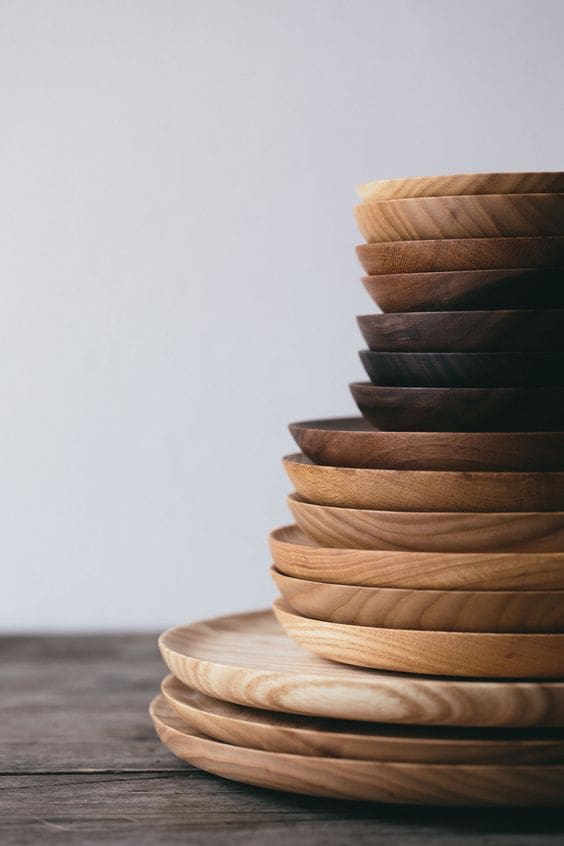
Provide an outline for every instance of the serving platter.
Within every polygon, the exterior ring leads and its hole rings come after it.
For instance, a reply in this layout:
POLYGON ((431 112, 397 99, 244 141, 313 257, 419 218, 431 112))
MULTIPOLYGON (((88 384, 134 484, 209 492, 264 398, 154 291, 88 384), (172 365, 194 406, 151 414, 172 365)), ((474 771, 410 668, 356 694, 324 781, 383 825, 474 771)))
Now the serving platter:
POLYGON ((462 195, 551 193, 564 192, 564 172, 502 172, 455 174, 431 176, 399 178, 371 181, 358 186, 357 191, 363 201, 368 202, 395 198, 451 196, 462 195))

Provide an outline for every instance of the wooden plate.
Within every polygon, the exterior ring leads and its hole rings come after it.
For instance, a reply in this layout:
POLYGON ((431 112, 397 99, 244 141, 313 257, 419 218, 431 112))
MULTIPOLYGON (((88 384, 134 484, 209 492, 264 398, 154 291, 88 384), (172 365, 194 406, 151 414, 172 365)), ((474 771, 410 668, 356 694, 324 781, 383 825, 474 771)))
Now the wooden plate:
POLYGON ((564 675, 564 634, 516 634, 449 632, 383 628, 337 624, 308 618, 293 611, 283 599, 274 601, 273 609, 278 620, 288 633, 300 646, 326 659, 362 667, 397 672, 444 676, 487 678, 557 678, 564 675))
POLYGON ((433 553, 386 551, 322 546, 307 535, 296 525, 281 527, 270 534, 269 541, 272 557, 279 571, 289 576, 320 582, 360 586, 438 590, 520 591, 564 590, 564 553, 433 553))
POLYGON ((424 552, 564 552, 564 512, 440 512, 371 510, 312 504, 303 500, 296 493, 287 497, 290 508, 297 522, 304 532, 323 545, 339 547, 424 552))
POLYGON ((435 512, 510 511, 564 511, 564 473, 553 473, 421 471, 334 467, 312 463, 306 456, 298 453, 284 457, 283 464, 287 474, 300 497, 315 504, 333 505, 349 508, 435 512))
POLYGON ((564 172, 537 172, 501 173, 478 173, 400 178, 372 181, 358 186, 357 191, 363 201, 370 202, 395 198, 416 197, 428 197, 466 195, 503 194, 553 193, 564 191, 564 172))
POLYGON ((366 419, 383 430, 405 431, 474 432, 518 432, 549 431, 558 432, 564 428, 564 389, 559 387, 452 388, 376 386, 369 383, 351 383, 350 389, 356 403, 366 419))
POLYGON ((171 673, 182 682, 210 696, 239 704, 281 712, 331 718, 407 724, 455 726, 557 726, 564 727, 564 681, 528 681, 520 682, 427 677, 360 669, 327 661, 302 649, 288 636, 269 610, 221 617, 169 630, 159 637, 161 654, 171 673))
POLYGON ((362 281, 368 293, 383 312, 411 312, 498 309, 510 310, 521 309, 564 309, 564 268, 516 268, 511 269, 454 271, 384 274, 363 277, 362 281))
POLYGON ((370 243, 414 240, 556 235, 564 234, 564 194, 553 193, 533 194, 500 194, 405 198, 366 202, 355 207, 355 216, 358 227, 365 240, 370 243))
POLYGON ((363 336, 370 350, 401 353, 422 352, 519 352, 564 351, 564 310, 512 310, 419 312, 363 315, 356 318, 363 336))
POLYGON ((165 746, 177 757, 208 772, 236 781, 261 787, 308 795, 368 801, 438 805, 560 805, 564 803, 564 767, 556 765, 470 765, 401 763, 285 754, 241 747, 213 740, 186 726, 161 695, 151 702, 150 713, 156 732, 165 746))
POLYGON ((393 725, 318 719, 251 708, 215 699, 190 688, 169 675, 162 683, 161 690, 168 704, 188 727, 213 739, 240 747, 300 755, 370 760, 439 763, 455 763, 552 764, 564 762, 564 733, 553 730, 432 728, 409 726, 399 728, 393 725))
POLYGON ((561 388, 564 384, 564 353, 560 352, 391 352, 374 352, 363 349, 359 354, 363 365, 372 383, 379 386, 481 388, 490 387, 552 386, 561 388))
POLYGON ((306 617, 327 622, 358 626, 435 631, 503 633, 564 633, 564 591, 522 591, 415 590, 374 587, 362 587, 305 580, 284 575, 273 567, 270 572, 279 590, 291 609, 306 617))
POLYGON ((465 433, 451 432, 382 432, 360 417, 350 417, 297 422, 289 425, 289 429, 301 450, 315 463, 340 467, 411 470, 484 471, 564 471, 564 432, 465 433))
POLYGON ((509 237, 446 239, 419 241, 400 241, 358 245, 356 250, 360 263, 368 275, 484 269, 527 268, 554 267, 564 264, 564 236, 540 236, 536 237, 509 237))

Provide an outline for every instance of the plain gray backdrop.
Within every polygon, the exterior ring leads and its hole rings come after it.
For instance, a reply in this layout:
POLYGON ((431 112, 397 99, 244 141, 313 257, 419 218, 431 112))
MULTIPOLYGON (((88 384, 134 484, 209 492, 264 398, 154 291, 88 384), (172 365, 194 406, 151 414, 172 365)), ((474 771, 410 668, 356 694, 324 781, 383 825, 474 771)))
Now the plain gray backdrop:
POLYGON ((563 169, 564 138, 563 79, 564 4, 558 0, 348 0, 107 0, 3 0, 0 4, 0 382, 2 407, 0 441, 0 628, 11 630, 146 628, 265 605, 275 594, 268 575, 267 532, 290 520, 284 498, 290 488, 279 459, 294 448, 286 427, 290 420, 355 413, 347 383, 363 376, 356 352, 363 345, 353 317, 375 309, 362 287, 353 245, 361 240, 353 223, 354 185, 368 179, 462 171, 563 169))

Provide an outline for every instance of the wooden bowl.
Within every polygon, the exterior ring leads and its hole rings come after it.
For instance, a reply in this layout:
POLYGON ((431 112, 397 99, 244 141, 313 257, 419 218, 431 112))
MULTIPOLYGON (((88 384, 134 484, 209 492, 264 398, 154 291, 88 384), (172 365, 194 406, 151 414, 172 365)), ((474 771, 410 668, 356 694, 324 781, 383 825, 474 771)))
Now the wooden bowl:
POLYGON ((322 546, 303 532, 297 525, 281 527, 270 534, 269 541, 272 557, 278 570, 286 575, 311 581, 368 587, 434 590, 525 591, 564 591, 564 553, 438 553, 370 550, 322 546))
POLYGON ((287 576, 271 567, 271 575, 281 594, 293 611, 306 617, 333 623, 384 628, 440 631, 509 633, 564 633, 564 591, 521 591, 415 590, 374 587, 365 587, 310 581, 287 576))
POLYGON ((356 249, 359 260, 366 273, 370 275, 446 271, 460 271, 482 269, 533 268, 549 268, 564 265, 564 236, 540 236, 536 237, 506 237, 447 239, 419 241, 399 241, 359 245, 356 249))
POLYGON ((560 235, 564 234, 564 194, 545 193, 541 194, 512 194, 468 195, 393 199, 361 204, 354 208, 358 228, 368 243, 418 240, 560 235))
POLYGON ((349 388, 361 412, 369 421, 380 429, 393 431, 490 432, 521 432, 547 431, 557 432, 564 429, 564 389, 556 387, 468 388, 399 387, 375 386, 369 383, 352 383, 349 388))
POLYGON ((420 312, 364 315, 356 318, 365 341, 371 351, 396 352, 540 352, 564 351, 564 314, 564 310, 511 310, 420 312))
POLYGON ((362 280, 366 290, 383 312, 411 312, 498 309, 564 309, 564 268, 550 268, 542 269, 516 268, 510 269, 409 273, 366 276, 362 280))
POLYGON ((479 678, 557 678, 564 675, 564 634, 522 634, 430 631, 347 625, 311 619, 295 613, 285 601, 278 599, 273 604, 273 610, 278 620, 288 633, 300 646, 324 658, 351 665, 389 671, 432 675, 479 678))
POLYGON ((564 511, 564 472, 498 472, 402 470, 336 467, 315 464, 301 453, 284 457, 283 464, 289 478, 300 497, 312 503, 362 509, 441 512, 514 511, 564 511))
POLYGON ((358 186, 357 190, 360 197, 365 202, 412 197, 432 197, 462 195, 552 193, 564 193, 564 172, 523 172, 521 173, 495 173, 461 174, 400 178, 372 181, 358 186))
POLYGON ((364 350, 359 353, 363 365, 373 384, 380 386, 417 387, 444 387, 469 388, 538 386, 564 387, 564 352, 558 352, 407 352, 375 352, 364 350))
POLYGON ((564 432, 513 432, 509 433, 485 432, 478 433, 438 432, 382 432, 360 417, 344 418, 297 422, 289 425, 289 430, 300 448, 315 464, 375 469, 473 471, 564 471, 564 432))
POLYGON ((351 508, 314 504, 305 501, 295 494, 288 496, 289 507, 300 528, 313 539, 324 546, 364 549, 424 552, 560 552, 564 551, 564 512, 457 512, 391 511, 351 508))

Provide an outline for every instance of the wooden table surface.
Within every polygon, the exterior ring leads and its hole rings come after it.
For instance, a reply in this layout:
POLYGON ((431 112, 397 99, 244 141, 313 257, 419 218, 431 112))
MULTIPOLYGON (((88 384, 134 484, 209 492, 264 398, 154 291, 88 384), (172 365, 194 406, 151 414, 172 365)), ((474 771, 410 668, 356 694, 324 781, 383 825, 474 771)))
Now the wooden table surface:
POLYGON ((257 789, 222 780, 183 764, 167 752, 154 735, 146 709, 165 671, 156 649, 156 635, 12 636, 0 638, 0 843, 4 846, 26 846, 30 844, 205 844, 285 845, 315 846, 382 843, 391 846, 427 846, 431 844, 483 844, 489 846, 532 846, 564 843, 564 815, 556 811, 431 809, 368 805, 313 799, 257 789))

